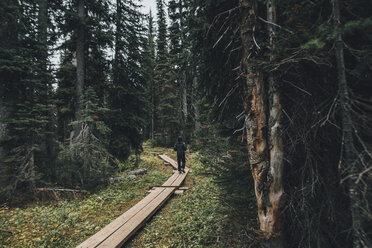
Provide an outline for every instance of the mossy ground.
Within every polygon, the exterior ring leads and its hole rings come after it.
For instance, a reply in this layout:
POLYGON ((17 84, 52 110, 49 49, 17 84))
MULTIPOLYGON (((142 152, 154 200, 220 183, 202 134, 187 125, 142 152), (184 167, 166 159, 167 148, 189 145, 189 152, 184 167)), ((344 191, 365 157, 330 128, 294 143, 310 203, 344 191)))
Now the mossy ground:
MULTIPOLYGON (((36 202, 20 208, 10 208, 4 205, 0 209, 0 247, 74 247, 109 223, 143 198, 152 187, 162 184, 172 174, 172 168, 164 166, 162 161, 150 153, 155 151, 173 155, 172 150, 161 148, 151 148, 145 145, 138 167, 148 169, 148 173, 132 181, 124 180, 97 191, 85 199, 44 203, 36 202)), ((231 187, 227 188, 217 180, 203 174, 204 169, 197 153, 189 155, 188 165, 194 170, 188 176, 184 184, 190 188, 183 195, 172 197, 162 209, 125 246, 132 248, 137 247, 245 247, 249 241, 247 233, 250 223, 254 223, 254 204, 250 203, 247 190, 236 188, 235 193, 231 194, 231 187)), ((133 160, 129 159, 122 167, 135 168, 133 160)))

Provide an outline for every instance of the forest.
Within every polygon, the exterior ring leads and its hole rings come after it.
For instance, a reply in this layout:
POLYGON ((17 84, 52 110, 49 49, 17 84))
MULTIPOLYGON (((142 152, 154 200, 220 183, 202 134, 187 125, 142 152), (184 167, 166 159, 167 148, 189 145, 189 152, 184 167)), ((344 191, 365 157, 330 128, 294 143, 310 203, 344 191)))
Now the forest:
POLYGON ((187 164, 192 170, 185 182, 188 189, 183 195, 175 197, 128 243, 128 247, 344 247, 357 248, 372 247, 371 187, 372 183, 372 0, 154 0, 157 9, 144 12, 143 0, 0 0, 0 247, 75 247, 121 214, 146 195, 146 191, 162 183, 171 173, 154 154, 162 153, 174 156, 173 146, 180 136, 187 144, 187 164), (139 168, 147 168, 147 174, 112 183, 113 179, 139 168))

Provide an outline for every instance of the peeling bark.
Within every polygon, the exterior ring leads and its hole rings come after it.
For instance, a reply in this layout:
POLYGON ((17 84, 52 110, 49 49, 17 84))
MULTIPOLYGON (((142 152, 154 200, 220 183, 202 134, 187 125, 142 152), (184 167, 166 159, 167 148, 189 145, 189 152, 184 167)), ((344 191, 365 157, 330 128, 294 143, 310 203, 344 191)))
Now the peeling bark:
MULTIPOLYGON (((260 225, 260 230, 266 239, 265 245, 269 247, 283 247, 281 236, 281 210, 283 191, 282 179, 283 167, 283 144, 280 131, 281 106, 280 101, 280 94, 273 73, 270 73, 265 77, 269 80, 265 83, 263 72, 256 69, 249 63, 249 57, 253 54, 255 47, 258 47, 254 39, 254 35, 256 20, 257 2, 250 0, 240 0, 240 7, 242 11, 241 36, 243 46, 242 75, 249 75, 245 79, 245 103, 246 119, 247 139, 249 159, 253 176, 258 210, 258 217, 260 225)), ((268 18, 270 22, 275 22, 275 9, 270 2, 267 5, 268 18)), ((274 46, 274 30, 271 24, 268 28, 270 46, 274 46)), ((272 56, 269 60, 273 60, 272 56)))
MULTIPOLYGON (((269 134, 270 156, 270 172, 272 181, 270 187, 269 199, 271 204, 272 218, 268 225, 269 230, 277 235, 279 239, 277 243, 281 242, 280 238, 281 234, 281 203, 284 193, 282 180, 283 176, 283 143, 281 135, 281 120, 282 108, 280 98, 280 93, 278 87, 278 83, 274 76, 274 72, 269 72, 268 80, 269 88, 269 134)), ((267 20, 271 23, 276 23, 276 10, 272 0, 267 3, 267 20)), ((274 49, 275 43, 275 28, 272 24, 268 24, 268 30, 271 49, 274 49)), ((270 61, 274 61, 274 55, 270 54, 270 61)))

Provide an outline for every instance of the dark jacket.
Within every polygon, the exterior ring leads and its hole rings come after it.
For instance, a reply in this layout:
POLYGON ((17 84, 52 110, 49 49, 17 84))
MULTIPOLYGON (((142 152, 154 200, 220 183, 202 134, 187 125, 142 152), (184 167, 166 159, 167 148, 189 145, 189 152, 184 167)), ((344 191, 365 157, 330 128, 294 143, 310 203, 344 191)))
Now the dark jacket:
POLYGON ((186 149, 187 151, 187 147, 185 143, 186 142, 181 141, 178 141, 174 146, 174 151, 177 151, 177 156, 184 156, 185 154, 186 149))

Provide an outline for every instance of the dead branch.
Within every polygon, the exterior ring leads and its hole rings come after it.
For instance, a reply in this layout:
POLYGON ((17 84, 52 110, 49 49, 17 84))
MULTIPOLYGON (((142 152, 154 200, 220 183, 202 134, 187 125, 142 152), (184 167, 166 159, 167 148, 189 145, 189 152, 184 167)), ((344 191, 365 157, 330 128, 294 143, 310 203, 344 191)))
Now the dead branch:
POLYGON ((56 192, 70 192, 79 193, 86 194, 89 192, 85 190, 81 190, 67 189, 61 189, 45 188, 37 188, 36 191, 41 192, 47 191, 56 192))

